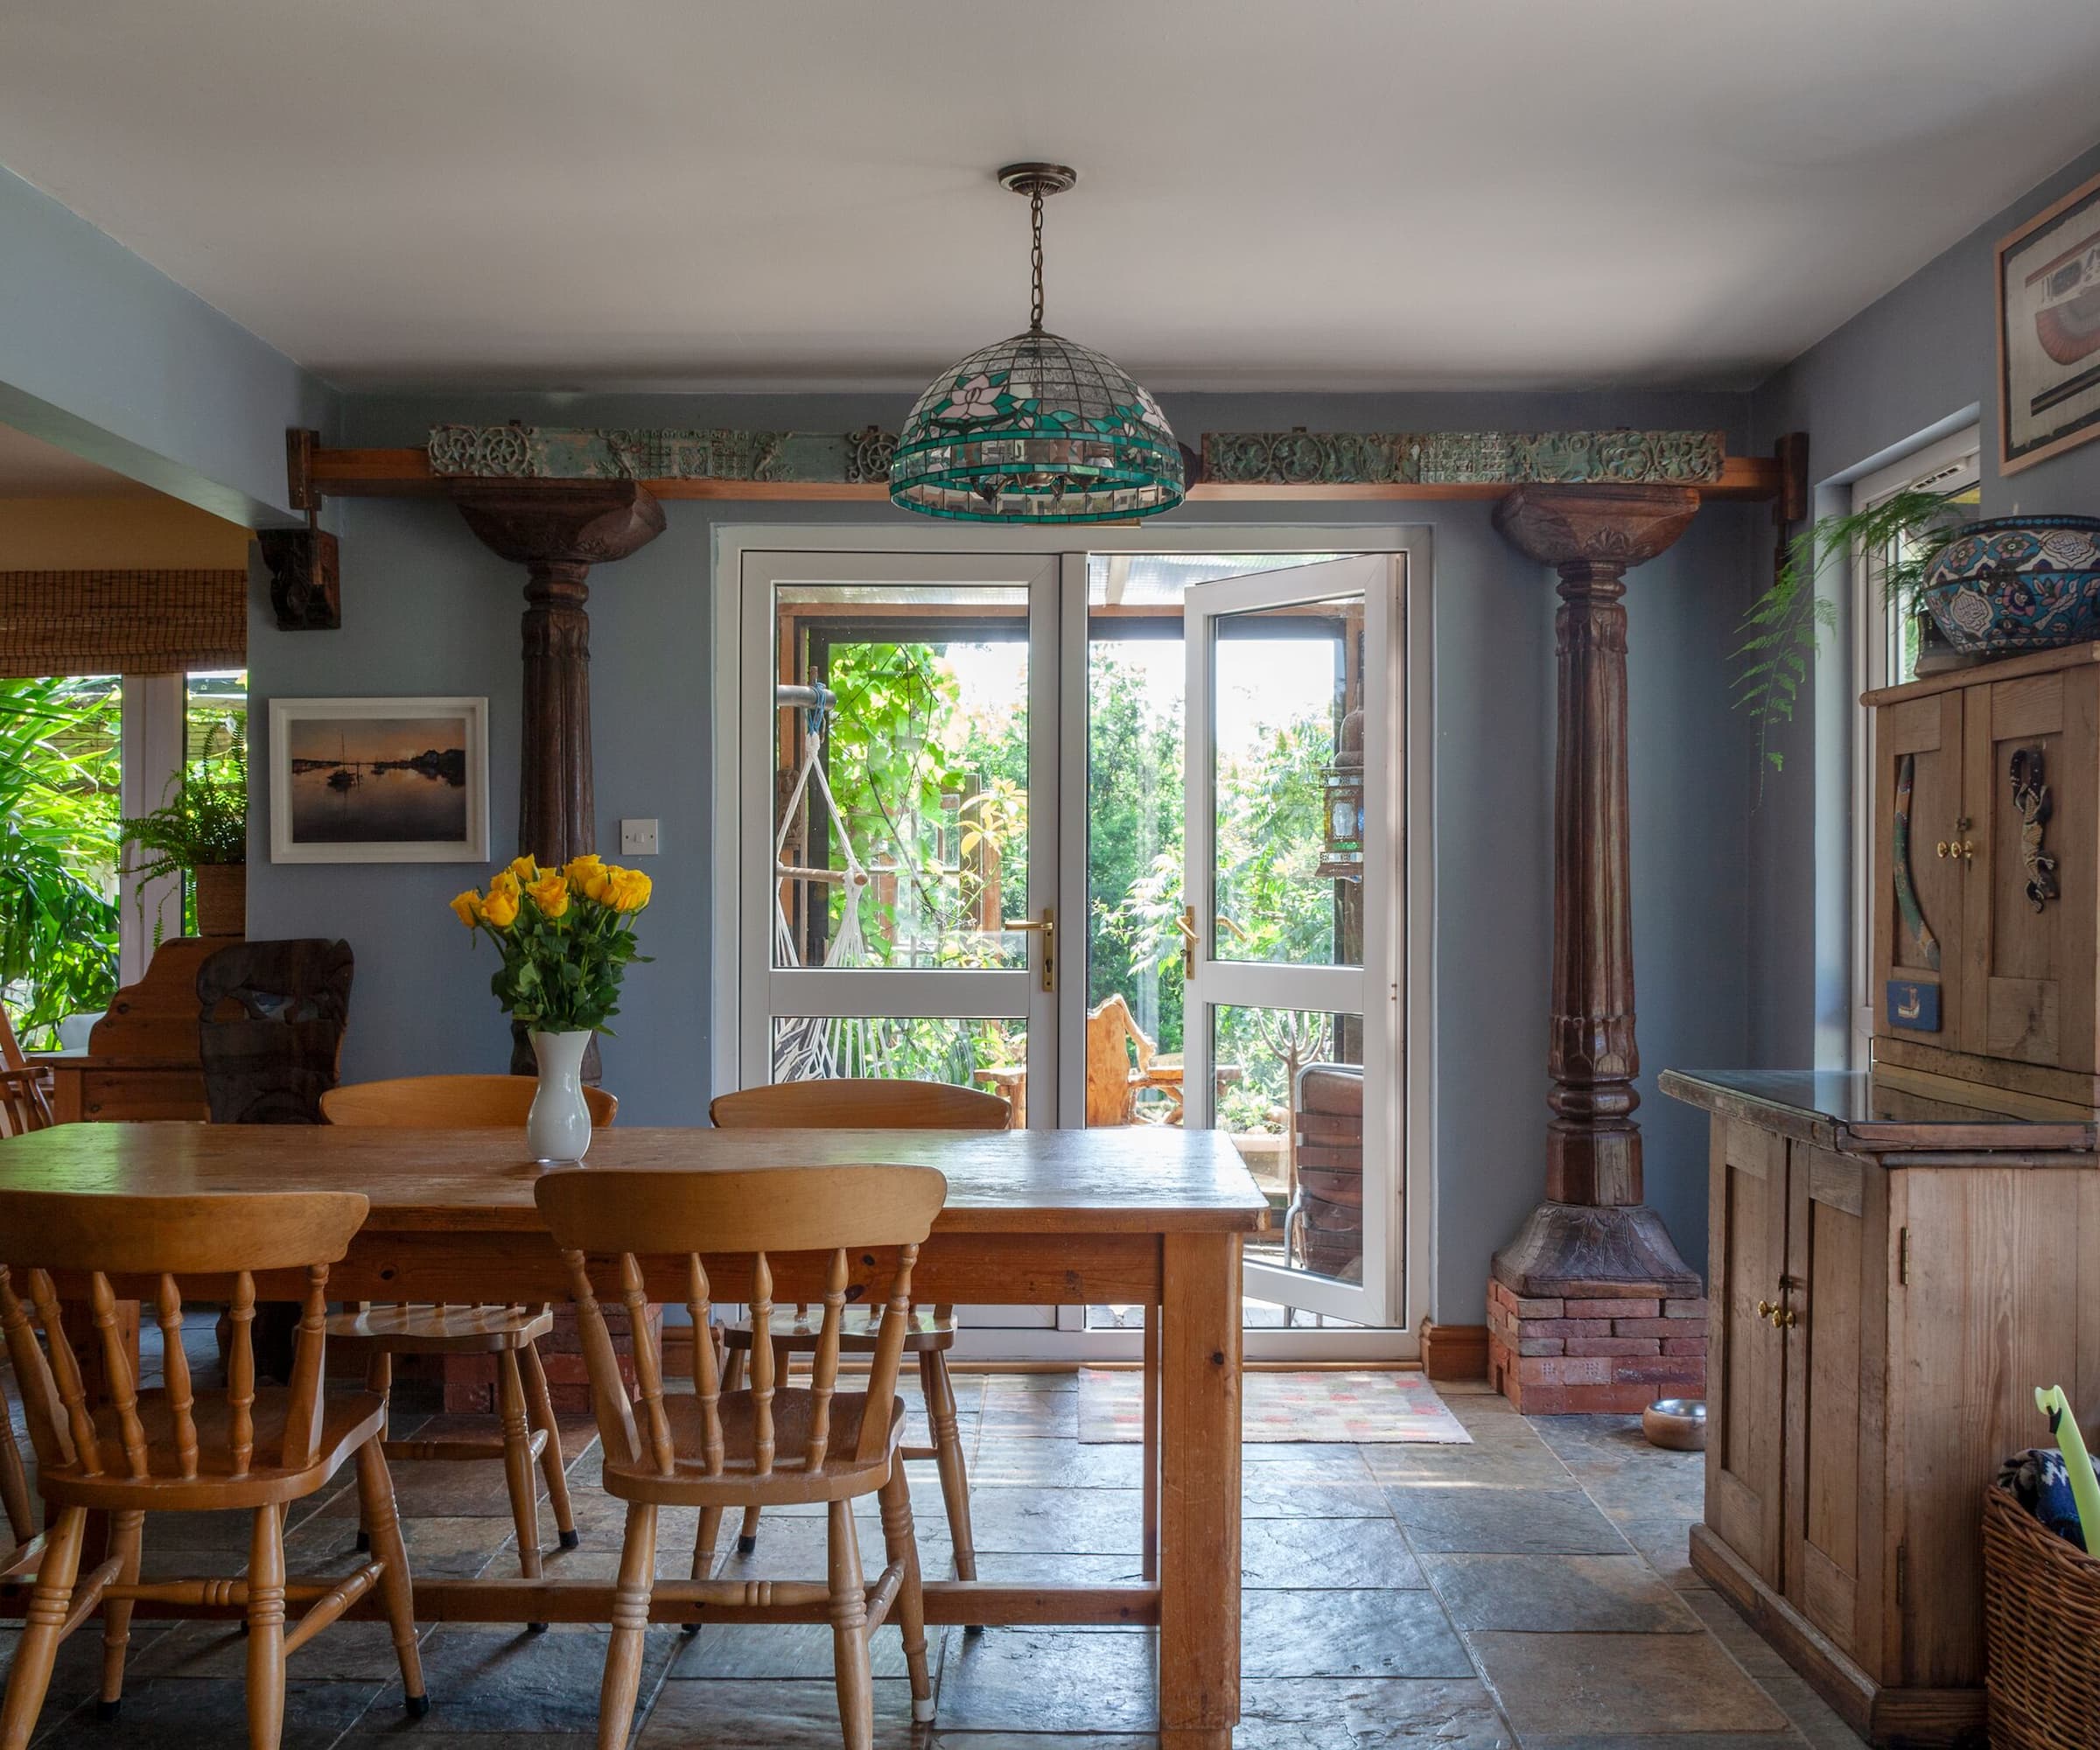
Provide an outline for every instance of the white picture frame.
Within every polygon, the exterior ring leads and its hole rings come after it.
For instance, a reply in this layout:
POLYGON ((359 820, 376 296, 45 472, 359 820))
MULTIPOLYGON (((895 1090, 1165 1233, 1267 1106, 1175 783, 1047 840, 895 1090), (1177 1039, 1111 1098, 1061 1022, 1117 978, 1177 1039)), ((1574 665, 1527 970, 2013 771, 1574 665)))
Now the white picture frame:
POLYGON ((487 709, 486 697, 275 698, 269 704, 270 860, 274 863, 487 863, 489 854, 487 709))

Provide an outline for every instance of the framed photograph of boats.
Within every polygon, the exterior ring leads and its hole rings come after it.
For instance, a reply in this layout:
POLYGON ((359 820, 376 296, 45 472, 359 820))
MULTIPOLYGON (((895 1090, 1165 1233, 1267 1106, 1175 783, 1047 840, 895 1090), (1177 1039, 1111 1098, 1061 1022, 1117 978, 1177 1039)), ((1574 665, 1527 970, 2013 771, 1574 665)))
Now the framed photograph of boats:
POLYGON ((472 697, 273 699, 269 708, 271 861, 297 863, 486 862, 488 855, 486 699, 472 697))
POLYGON ((2100 178, 2094 178, 2003 240, 1997 247, 2000 451, 2000 472, 2010 473, 2100 435, 2100 178))

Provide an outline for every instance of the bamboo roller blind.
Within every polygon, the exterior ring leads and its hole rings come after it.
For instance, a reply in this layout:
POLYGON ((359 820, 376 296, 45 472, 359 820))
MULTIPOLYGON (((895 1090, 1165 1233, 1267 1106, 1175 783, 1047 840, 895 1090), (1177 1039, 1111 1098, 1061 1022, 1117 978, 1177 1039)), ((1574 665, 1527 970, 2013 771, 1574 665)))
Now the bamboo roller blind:
POLYGON ((122 570, 0 571, 0 678, 22 678, 46 676, 163 673, 245 666, 248 573, 229 570, 122 570))

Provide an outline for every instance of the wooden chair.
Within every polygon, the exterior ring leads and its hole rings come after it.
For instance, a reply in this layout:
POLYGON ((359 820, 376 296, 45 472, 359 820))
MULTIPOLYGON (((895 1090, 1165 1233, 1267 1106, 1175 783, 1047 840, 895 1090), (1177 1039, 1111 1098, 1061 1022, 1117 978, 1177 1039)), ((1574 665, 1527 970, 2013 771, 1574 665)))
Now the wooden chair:
POLYGON ((1316 1062, 1299 1068, 1292 1088, 1293 1183, 1284 1223, 1286 1257, 1313 1273, 1345 1280, 1361 1280, 1363 1248, 1363 1070, 1358 1066, 1316 1062))
POLYGON ((1179 1060, 1161 1060, 1155 1042, 1140 1029, 1125 998, 1116 992, 1087 1013, 1086 1124, 1090 1127, 1125 1125, 1138 1121, 1137 1096, 1152 1088, 1166 1093, 1171 1103, 1166 1122, 1180 1121, 1183 1071, 1179 1060))
POLYGON ((200 1008, 200 1042, 210 1120, 216 1124, 319 1124, 321 1094, 335 1086, 354 967, 348 943, 315 939, 236 942, 212 955, 198 970, 196 988, 200 1008))
MULTIPOLYGON (((710 1116, 718 1128, 749 1128, 1004 1130, 1010 1118, 1008 1103, 996 1096, 947 1084, 901 1080, 840 1079, 778 1083, 721 1096, 710 1103, 710 1116)), ((904 1338, 905 1351, 916 1355, 933 1446, 905 1448, 906 1460, 934 1460, 939 1469, 957 1576, 967 1581, 977 1578, 966 1470, 947 1356, 958 1332, 951 1305, 911 1308, 904 1338)), ((809 1326, 807 1306, 796 1306, 792 1322, 770 1334, 777 1367, 793 1354, 816 1353, 822 1334, 809 1326)), ((746 1321, 724 1327, 725 1390, 740 1390, 753 1343, 752 1326, 746 1321)), ((874 1354, 880 1340, 882 1312, 871 1307, 843 1330, 840 1341, 848 1354, 874 1354)), ((701 1516, 692 1573, 703 1579, 711 1567, 721 1515, 701 1516)), ((755 1550, 761 1506, 747 1506, 737 1545, 741 1554, 755 1550)))
POLYGON ((1004 1130, 1012 1115, 1007 1102, 998 1096, 946 1083, 887 1078, 830 1078, 777 1083, 721 1095, 710 1104, 710 1118, 718 1128, 1004 1130))
MULTIPOLYGON (((553 1329, 550 1306, 442 1304, 434 1306, 362 1305, 329 1319, 329 1334, 368 1358, 368 1388, 389 1396, 395 1355, 494 1354, 500 1436, 494 1440, 461 1437, 385 1441, 388 1459, 452 1461, 503 1461, 523 1576, 540 1578, 543 1565, 532 1466, 539 1464, 563 1550, 579 1544, 565 1473, 565 1459, 536 1342, 553 1329)), ((402 1078, 338 1087, 320 1096, 320 1108, 327 1122, 335 1125, 522 1130, 537 1085, 534 1079, 507 1074, 458 1074, 402 1078)), ((584 1089, 594 1127, 611 1124, 620 1102, 600 1088, 584 1089)))
MULTIPOLYGON (((443 1129, 523 1128, 538 1083, 532 1077, 500 1074, 430 1075, 346 1084, 323 1094, 319 1103, 326 1122, 339 1125, 443 1129)), ((620 1104, 615 1096, 588 1085, 582 1089, 594 1129, 612 1124, 620 1104)))
POLYGON ((50 1126, 54 1121, 44 1072, 28 1063, 4 1009, 0 1009, 0 1139, 50 1126))
POLYGON ((598 1750, 622 1750, 631 1729, 652 1597, 658 1592, 698 1604, 748 1602, 752 1590, 735 1580, 654 1581, 658 1511, 663 1506, 697 1506, 718 1521, 724 1508, 822 1502, 828 1506, 828 1578, 823 1584, 770 1580, 760 1588, 772 1604, 828 1606, 844 1740, 848 1750, 872 1750, 874 1738, 869 1639, 894 1613, 901 1629, 916 1721, 933 1717, 920 1581, 901 1446, 905 1410, 896 1394, 916 1254, 945 1198, 945 1178, 933 1168, 889 1166, 686 1172, 557 1168, 537 1181, 535 1196, 565 1261, 579 1320, 604 1453, 603 1488, 627 1507, 600 1704, 598 1750), (638 1255, 686 1254, 683 1288, 696 1334, 709 1330, 711 1293, 721 1291, 750 1306, 755 1335, 749 1389, 728 1389, 719 1376, 714 1345, 694 1341, 691 1393, 666 1390, 638 1255), (770 1336, 772 1278, 768 1253, 826 1253, 823 1320, 808 1387, 778 1384, 770 1336), (864 1392, 837 1390, 846 1296, 854 1254, 893 1246, 899 1252, 885 1298, 886 1314, 864 1392), (626 1306, 640 1404, 631 1403, 590 1270, 590 1256, 614 1259, 618 1299, 626 1306), (851 1501, 878 1493, 887 1564, 872 1587, 864 1578, 851 1501), (701 1254, 716 1261, 712 1283, 701 1254))
POLYGON ((371 1592, 379 1593, 391 1632, 411 1717, 428 1712, 413 1619, 410 1575, 380 1437, 385 1400, 369 1392, 328 1393, 325 1385, 326 1278, 366 1218, 368 1199, 357 1193, 275 1193, 136 1197, 0 1189, 0 1317, 38 1459, 38 1489, 53 1513, 0 1711, 0 1750, 23 1750, 35 1728, 60 1643, 100 1606, 103 1616, 102 1717, 113 1718, 121 1698, 130 1617, 137 1601, 245 1606, 249 1744, 262 1750, 278 1745, 284 1718, 286 1659, 371 1592), (348 1576, 310 1581, 287 1579, 283 1544, 285 1507, 319 1490, 352 1459, 375 1558, 348 1576), (243 1578, 140 1580, 145 1516, 156 1511, 244 1511, 253 1516, 248 1566, 243 1578), (234 1339, 224 1397, 197 1399, 181 1341, 180 1277, 231 1279, 234 1339), (306 1283, 290 1385, 258 1389, 250 1332, 259 1271, 303 1272, 306 1283), (165 1387, 139 1392, 116 1315, 117 1278, 145 1278, 165 1341, 165 1387), (54 1278, 81 1282, 108 1389, 106 1404, 89 1403, 54 1278), (87 1573, 80 1572, 88 1513, 108 1515, 110 1555, 87 1573), (289 1628, 287 1605, 309 1606, 289 1628))

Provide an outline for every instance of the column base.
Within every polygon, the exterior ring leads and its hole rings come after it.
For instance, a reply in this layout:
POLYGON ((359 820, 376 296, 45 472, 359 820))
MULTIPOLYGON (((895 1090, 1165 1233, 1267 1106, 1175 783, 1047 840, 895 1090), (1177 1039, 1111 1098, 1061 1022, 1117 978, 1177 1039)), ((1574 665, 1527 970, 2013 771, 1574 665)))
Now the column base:
POLYGON ((1489 1376, 1497 1390, 1526 1414, 1636 1413, 1661 1396, 1702 1397, 1705 1385, 1706 1304, 1700 1278, 1683 1262, 1657 1214, 1645 1205, 1598 1207, 1547 1202, 1533 1212, 1516 1238, 1494 1259, 1488 1299, 1489 1376))

